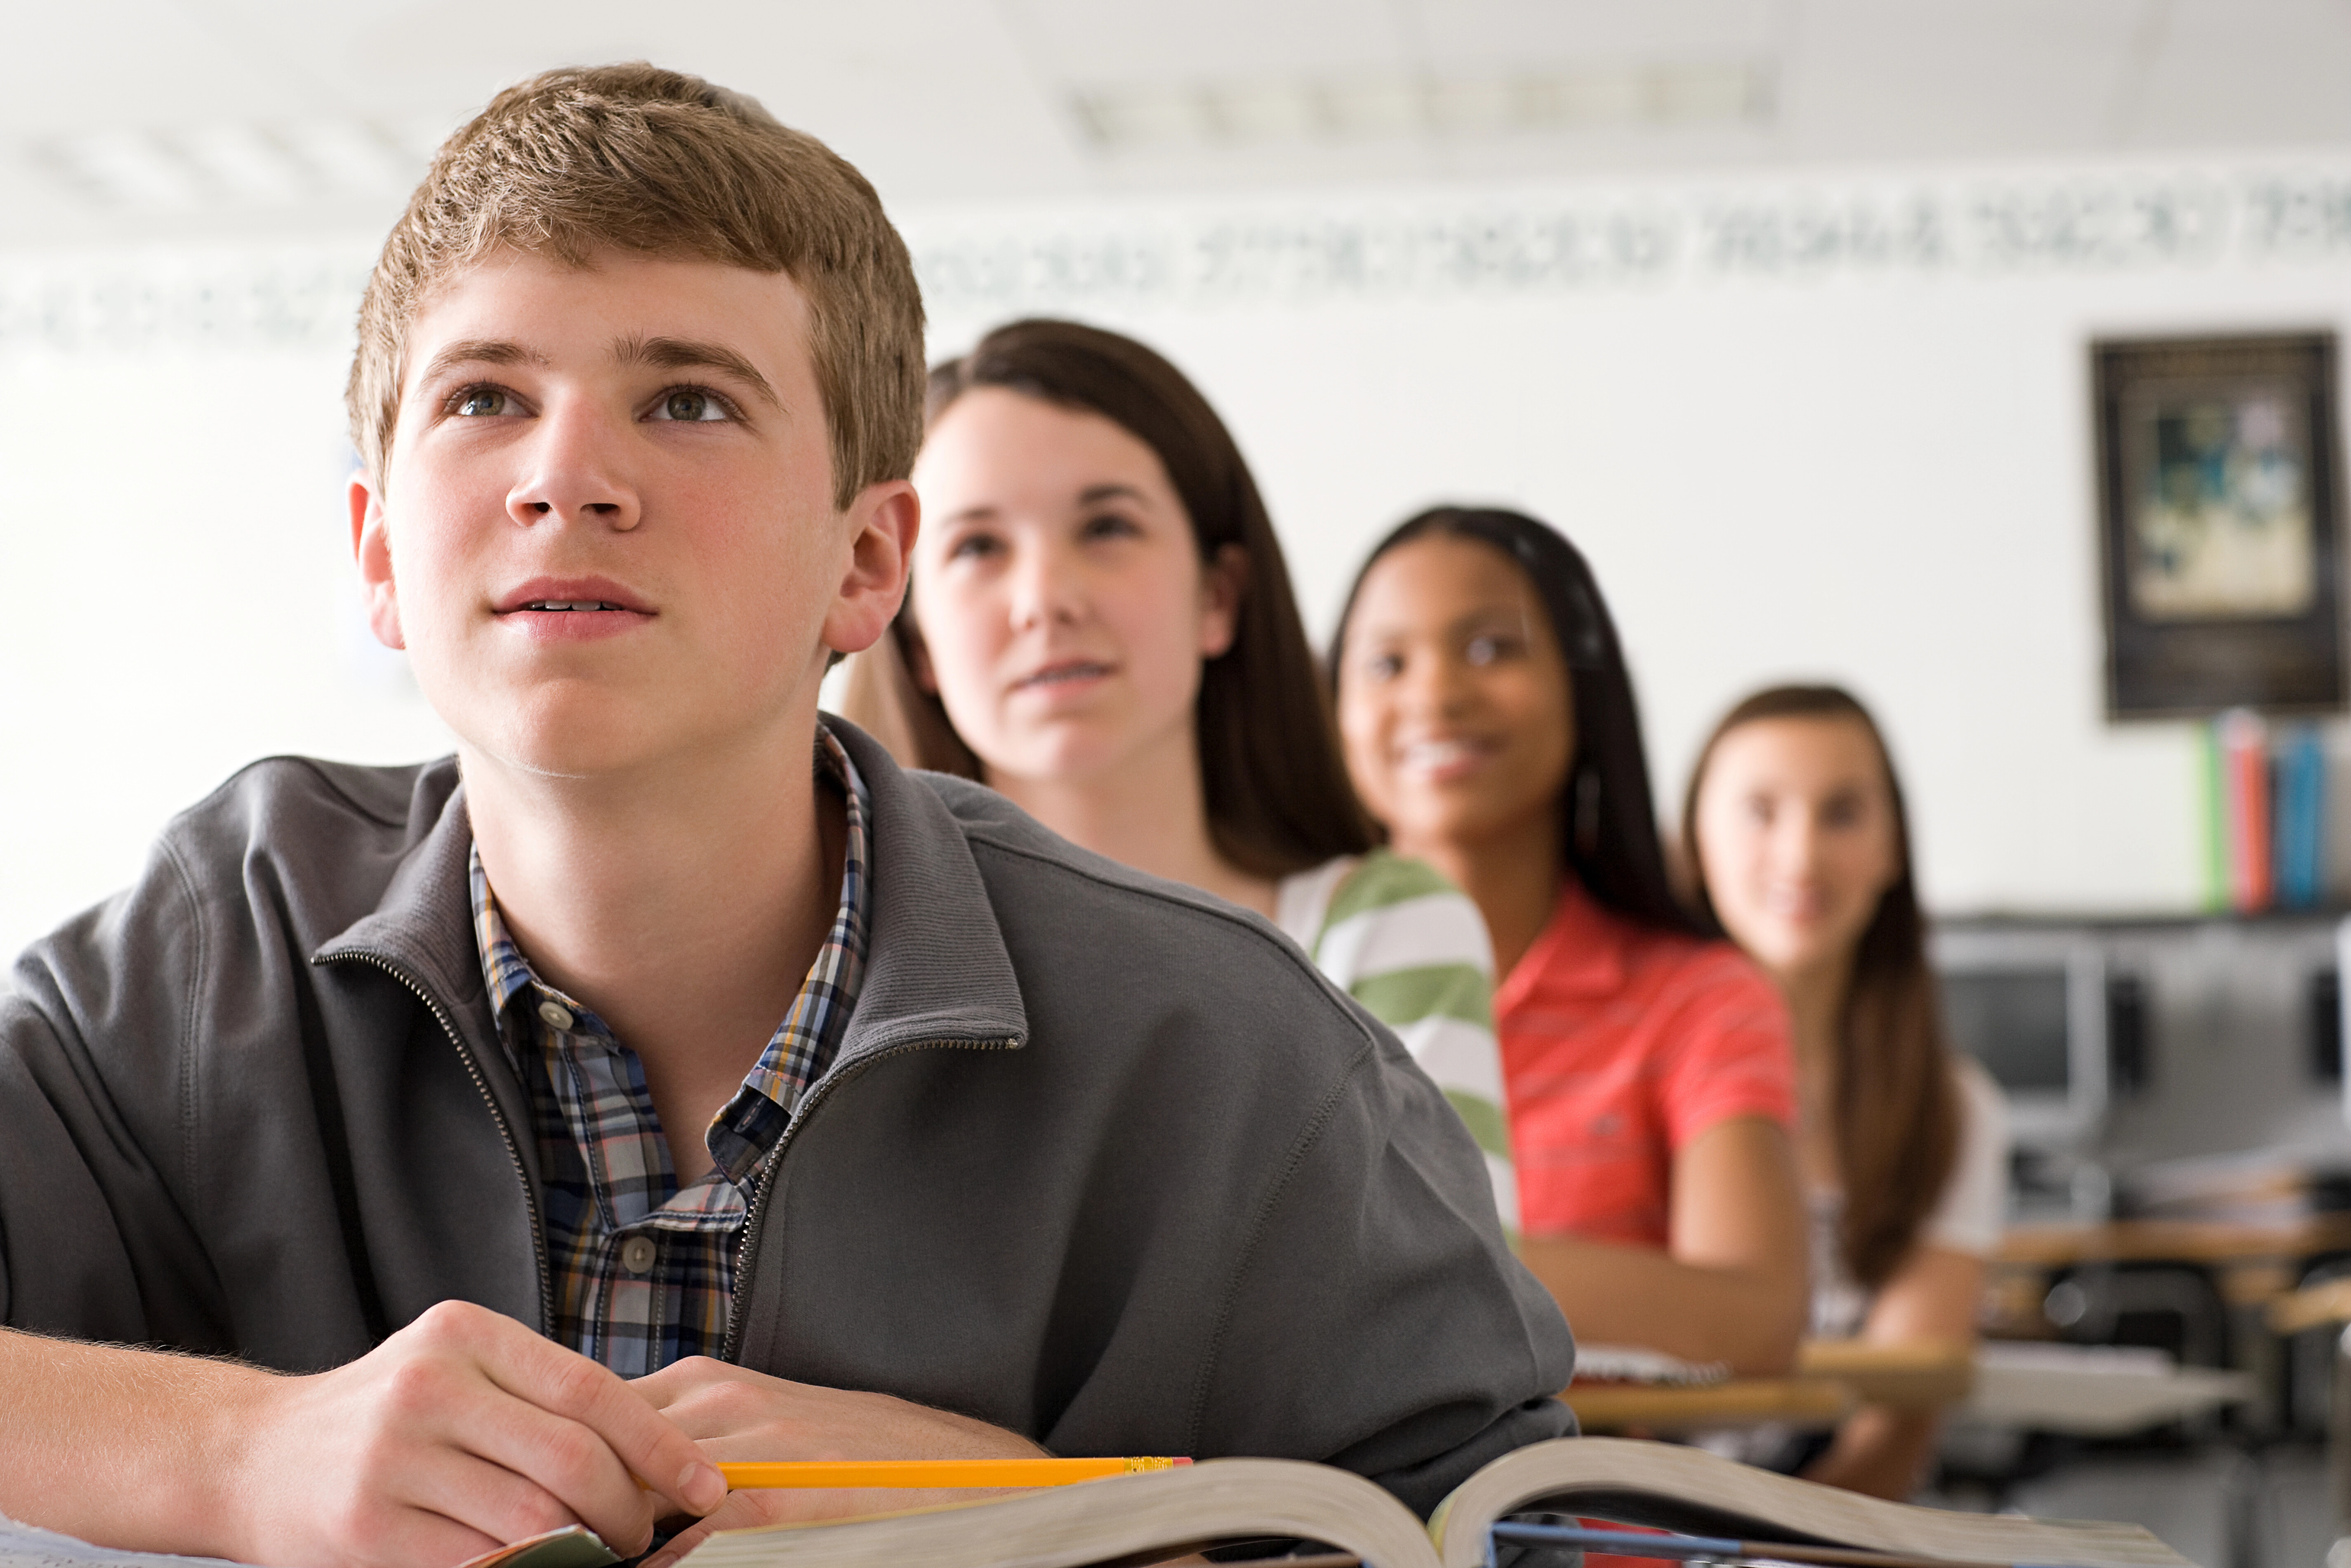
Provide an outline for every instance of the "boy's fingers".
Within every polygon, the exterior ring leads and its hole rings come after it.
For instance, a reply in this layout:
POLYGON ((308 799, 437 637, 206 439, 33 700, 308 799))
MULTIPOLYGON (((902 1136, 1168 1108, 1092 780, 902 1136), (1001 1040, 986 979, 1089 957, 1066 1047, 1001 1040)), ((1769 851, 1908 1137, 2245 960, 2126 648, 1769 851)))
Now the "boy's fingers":
POLYGON ((777 1494, 746 1491, 731 1494, 723 1506, 672 1538, 655 1556, 646 1559, 637 1568, 668 1568, 718 1530, 744 1528, 779 1521, 785 1516, 770 1500, 777 1494))
POLYGON ((623 1556, 643 1549, 650 1540, 653 1520, 680 1505, 656 1502, 611 1438, 580 1419, 554 1412, 527 1396, 512 1396, 496 1390, 467 1421, 451 1429, 450 1439, 479 1471, 513 1478, 512 1489, 472 1478, 465 1507, 448 1507, 469 1523, 510 1541, 578 1521, 585 1524, 623 1556))
POLYGON ((381 1564, 388 1568, 429 1564, 440 1568, 465 1563, 502 1545, 502 1541, 438 1514, 411 1509, 392 1531, 368 1542, 365 1555, 354 1555, 350 1561, 357 1565, 381 1564))
POLYGON ((801 1523, 975 1501, 1013 1494, 1018 1489, 753 1489, 733 1492, 722 1507, 667 1542, 658 1555, 639 1564, 637 1568, 668 1568, 674 1560, 694 1549, 715 1531, 782 1523, 801 1523))
POLYGON ((410 1473, 408 1495, 413 1500, 403 1512, 404 1537, 398 1551, 382 1552, 382 1560, 415 1563, 461 1563, 501 1545, 576 1522, 575 1516, 542 1488, 503 1466, 452 1449, 439 1448, 410 1473))
MULTIPOLYGON (((705 1514, 726 1499, 726 1483, 687 1435, 608 1369, 516 1325, 523 1338, 504 1347, 509 1354, 485 1360, 484 1371, 494 1382, 534 1410, 580 1425, 601 1442, 624 1472, 611 1485, 625 1483, 629 1496, 635 1497, 638 1479, 686 1512, 705 1514)), ((544 1460, 574 1474, 581 1458, 568 1437, 535 1426, 516 1434, 524 1442, 548 1445, 544 1460)), ((526 1447, 507 1450, 528 1463, 531 1450, 526 1447)), ((566 1495, 563 1500, 587 1519, 579 1499, 566 1495)), ((486 1456, 512 1463, 506 1454, 486 1456)))

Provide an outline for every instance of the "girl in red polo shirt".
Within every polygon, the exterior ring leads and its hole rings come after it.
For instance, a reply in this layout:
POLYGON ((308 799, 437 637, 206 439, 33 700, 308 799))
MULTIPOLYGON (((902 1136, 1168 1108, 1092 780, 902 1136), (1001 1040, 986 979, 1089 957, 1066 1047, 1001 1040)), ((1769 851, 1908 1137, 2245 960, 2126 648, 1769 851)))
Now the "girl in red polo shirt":
POLYGON ((1473 897, 1488 923, 1502 982, 1494 997, 1520 1187, 1522 1255, 1586 1342, 1642 1345, 1756 1374, 1786 1368, 1805 1319, 1806 1239, 1792 1144, 1793 1078, 1785 1010, 1773 987, 1730 945, 1700 937, 1667 885, 1631 686, 1605 604, 1582 555, 1548 526, 1510 511, 1441 507, 1411 518, 1377 545, 1352 591, 1331 659, 1347 758, 1357 790, 1398 852, 1431 862, 1473 897))

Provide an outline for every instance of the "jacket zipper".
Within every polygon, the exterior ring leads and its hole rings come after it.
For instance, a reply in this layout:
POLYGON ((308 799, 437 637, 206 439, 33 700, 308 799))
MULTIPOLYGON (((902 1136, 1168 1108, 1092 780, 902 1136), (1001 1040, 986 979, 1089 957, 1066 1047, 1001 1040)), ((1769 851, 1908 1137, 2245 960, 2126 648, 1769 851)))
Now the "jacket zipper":
POLYGON ((1017 1036, 999 1039, 977 1040, 946 1038, 909 1041, 874 1052, 844 1074, 820 1082, 793 1117, 766 1161, 751 1201, 735 1258, 735 1288, 730 1293, 726 1326, 719 1355, 721 1362, 736 1364, 740 1351, 741 1320, 749 1265, 761 1234, 769 1193, 789 1146, 820 1104, 841 1085, 860 1076, 873 1064, 894 1056, 929 1049, 1008 1050, 1018 1045, 1017 1036))
POLYGON ((550 1333, 553 1321, 553 1293, 550 1269, 538 1205, 514 1134, 488 1086, 476 1056, 458 1030, 449 1014, 423 984, 390 958, 372 950, 352 948, 321 956, 316 962, 326 963, 349 958, 360 960, 392 976, 417 997, 438 1021, 461 1059, 496 1125, 525 1200, 537 1270, 541 1313, 540 1333, 550 1333))

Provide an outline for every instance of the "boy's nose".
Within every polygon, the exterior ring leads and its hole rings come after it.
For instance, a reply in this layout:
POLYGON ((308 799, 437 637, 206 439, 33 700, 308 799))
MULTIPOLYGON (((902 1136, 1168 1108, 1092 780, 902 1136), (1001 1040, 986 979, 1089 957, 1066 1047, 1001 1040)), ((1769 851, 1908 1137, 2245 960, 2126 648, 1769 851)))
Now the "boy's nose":
POLYGON ((616 434, 585 412, 552 411, 541 416, 525 470, 509 493, 507 510, 515 521, 528 526, 550 520, 592 522, 623 531, 635 528, 643 516, 638 494, 611 459, 616 434))

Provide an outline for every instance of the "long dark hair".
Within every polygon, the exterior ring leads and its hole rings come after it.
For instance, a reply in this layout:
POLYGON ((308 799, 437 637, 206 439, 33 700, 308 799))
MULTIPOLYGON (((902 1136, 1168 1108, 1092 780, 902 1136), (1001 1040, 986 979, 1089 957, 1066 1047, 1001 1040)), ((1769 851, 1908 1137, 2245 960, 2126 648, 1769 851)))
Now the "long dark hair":
POLYGON ((1327 664, 1334 690, 1341 673, 1344 641, 1359 591, 1373 567, 1390 550, 1419 538, 1438 535, 1473 540, 1497 550, 1526 573, 1544 608, 1569 672, 1577 739, 1570 772, 1558 798, 1563 865, 1594 899, 1625 916, 1666 930, 1692 933, 1696 927, 1672 890, 1663 855, 1636 706, 1620 643, 1596 580, 1581 553, 1555 529, 1527 515, 1505 509, 1444 506, 1423 511, 1396 527, 1374 548, 1351 585, 1327 664))
POLYGON ((1748 723, 1782 718, 1827 719, 1858 725, 1876 749, 1890 804, 1899 869, 1860 938, 1834 1043, 1833 1134, 1844 1198, 1839 1241, 1846 1269, 1864 1287, 1876 1289, 1902 1265, 1949 1178, 1959 1143, 1958 1089, 1925 942, 1925 921, 1916 889, 1905 799, 1884 737, 1864 704, 1834 685, 1782 685, 1757 692, 1732 707, 1718 724, 1700 753, 1687 788, 1680 828, 1695 905, 1710 927, 1722 929, 1702 874, 1697 828, 1698 804, 1709 764, 1723 737, 1748 723))
MULTIPOLYGON (((1251 874, 1278 878, 1372 846, 1373 831, 1349 781, 1332 713, 1299 613, 1283 557, 1258 488, 1230 434, 1197 389, 1167 360, 1128 337, 1072 322, 1029 319, 995 329, 967 355, 931 370, 926 416, 933 424, 959 396, 975 388, 996 387, 1110 419, 1154 450, 1183 504, 1203 561, 1237 544, 1246 557, 1246 580, 1231 647, 1205 664, 1194 714, 1210 838, 1222 857, 1251 874)), ((955 729, 937 695, 923 691, 911 674, 911 653, 918 638, 911 594, 887 635, 854 663, 843 714, 872 730, 906 764, 980 779, 980 762, 955 729)))

